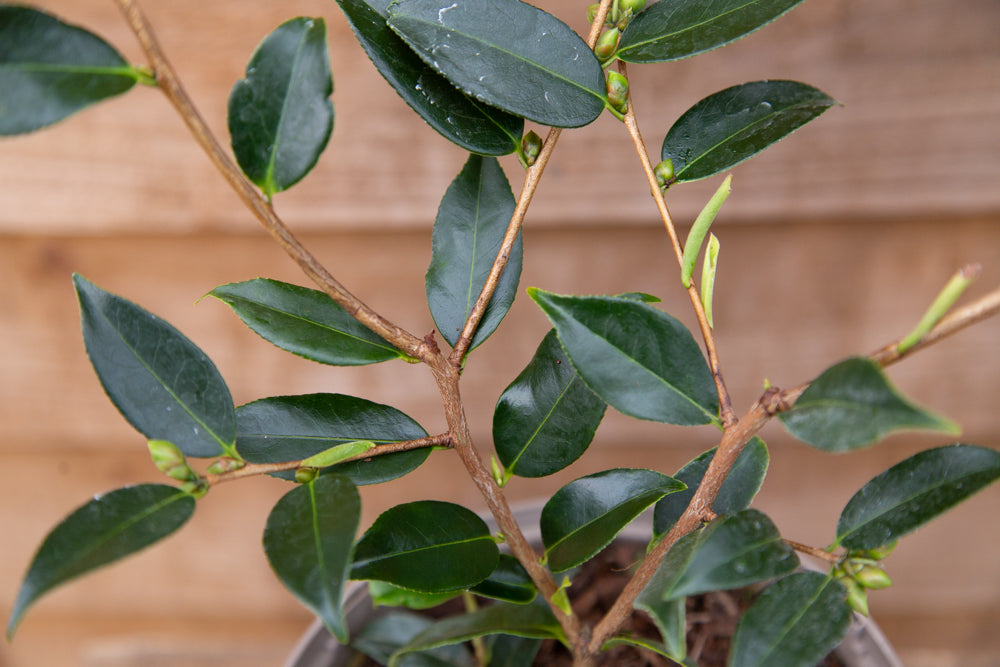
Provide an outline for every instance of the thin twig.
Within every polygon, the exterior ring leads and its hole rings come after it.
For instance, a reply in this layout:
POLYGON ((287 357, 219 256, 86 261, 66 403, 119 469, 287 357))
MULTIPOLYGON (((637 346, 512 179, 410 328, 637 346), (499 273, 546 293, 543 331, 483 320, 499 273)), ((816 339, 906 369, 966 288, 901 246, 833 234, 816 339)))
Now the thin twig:
MULTIPOLYGON (((366 460, 380 456, 429 447, 453 447, 453 440, 450 434, 441 434, 412 440, 382 444, 361 454, 346 459, 340 463, 362 460, 366 460)), ((205 480, 210 486, 221 483, 249 477, 296 470, 302 466, 303 460, 272 463, 248 463, 241 467, 231 471, 212 475, 206 475, 205 480)))
POLYGON ((831 564, 836 564, 841 561, 841 557, 837 555, 819 548, 807 545, 785 538, 782 540, 794 550, 831 564))
POLYGON ((156 83, 178 112, 198 143, 239 197, 282 248, 317 285, 337 303, 363 324, 409 356, 426 361, 434 354, 422 340, 382 317, 344 287, 329 272, 293 235, 266 199, 242 173, 229 157, 203 120, 156 40, 152 27, 133 0, 116 0, 144 51, 154 72, 156 83))
MULTIPOLYGON (((543 145, 533 165, 527 169, 525 177, 516 205, 500 247, 489 274, 469 314, 449 359, 452 364, 459 368, 468 351, 475 333, 482 319, 509 261, 511 252, 523 225, 524 218, 530 205, 542 175, 546 168, 561 132, 561 128, 550 128, 543 145)), ((590 30, 587 41, 589 47, 593 49, 597 41, 613 0, 603 0, 590 30)))
MULTIPOLYGON (((715 382, 720 403, 720 415, 723 428, 728 428, 734 425, 737 418, 732 406, 731 398, 726 385, 712 327, 709 323, 695 282, 692 279, 688 294, 695 312, 705 345, 710 368, 715 382)), ((667 232, 679 264, 683 261, 683 249, 661 190, 635 117, 633 102, 630 98, 625 119, 625 123, 647 178, 651 193, 667 232)), ((618 66, 622 75, 627 77, 627 68, 624 62, 619 61, 618 66)))

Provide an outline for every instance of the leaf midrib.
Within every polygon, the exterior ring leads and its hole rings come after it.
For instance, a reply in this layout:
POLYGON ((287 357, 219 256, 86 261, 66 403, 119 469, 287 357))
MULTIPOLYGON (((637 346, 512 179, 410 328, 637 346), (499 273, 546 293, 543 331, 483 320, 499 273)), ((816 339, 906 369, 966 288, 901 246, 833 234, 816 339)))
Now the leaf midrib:
POLYGON ((657 36, 644 41, 637 42, 625 48, 621 49, 620 53, 626 53, 633 48, 637 48, 661 41, 670 41, 673 37, 687 32, 691 32, 703 26, 708 25, 733 13, 740 11, 749 6, 759 4, 764 0, 751 0, 751 1, 722 13, 715 14, 709 19, 696 23, 687 25, 684 29, 675 31, 670 33, 663 33, 657 36))

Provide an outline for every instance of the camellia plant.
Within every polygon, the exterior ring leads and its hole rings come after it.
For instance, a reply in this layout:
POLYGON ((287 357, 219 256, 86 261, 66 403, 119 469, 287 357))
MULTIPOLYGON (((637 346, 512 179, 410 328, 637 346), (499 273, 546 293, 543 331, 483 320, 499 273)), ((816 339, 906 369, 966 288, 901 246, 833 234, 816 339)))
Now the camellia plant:
MULTIPOLYGON (((865 484, 846 505, 825 549, 787 541, 767 516, 749 506, 764 479, 770 455, 758 432, 775 417, 801 442, 829 453, 869 447, 892 431, 921 429, 957 435, 957 425, 910 402, 893 387, 882 369, 1000 309, 1000 291, 951 312, 977 268, 960 269, 911 333, 871 354, 837 361, 808 384, 790 389, 769 386, 741 416, 732 405, 714 343, 712 304, 721 241, 709 229, 732 188, 727 175, 681 242, 663 197, 678 184, 719 176, 835 106, 828 94, 795 80, 741 82, 696 102, 665 133, 658 158, 649 158, 630 99, 628 68, 690 57, 727 45, 779 18, 802 0, 606 0, 589 8, 591 31, 583 38, 555 16, 518 0, 336 0, 375 68, 422 119, 470 156, 441 199, 426 282, 427 303, 439 336, 411 334, 355 297, 292 235, 271 206, 272 198, 307 176, 325 147, 335 122, 324 19, 293 17, 264 38, 229 95, 228 123, 234 160, 208 130, 133 0, 116 0, 149 60, 132 66, 104 39, 34 7, 0 3, 0 134, 32 133, 138 84, 159 88, 251 212, 319 289, 261 278, 211 289, 251 330, 280 348, 318 363, 348 366, 401 361, 425 366, 436 382, 448 429, 433 435, 397 408, 342 394, 272 396, 237 407, 213 362, 176 328, 135 304, 75 274, 86 351, 107 394, 124 418, 140 432, 167 483, 133 485, 97 496, 66 517, 43 541, 28 569, 7 626, 9 639, 30 607, 49 590, 164 539, 190 519, 201 497, 219 483, 263 474, 285 477, 290 487, 267 518, 263 547, 277 578, 343 642, 352 642, 341 601, 348 580, 366 580, 375 601, 419 608, 464 595, 469 612, 435 621, 384 623, 365 637, 395 666, 413 652, 435 651, 440 664, 490 663, 489 635, 558 641, 581 667, 596 664, 611 645, 634 644, 686 665, 685 599, 702 593, 768 584, 735 629, 729 665, 812 666, 842 640, 854 611, 867 614, 867 591, 891 585, 882 564, 900 538, 1000 478, 1000 452, 970 444, 933 447, 895 465, 865 484), (582 297, 526 288, 552 325, 519 375, 497 394, 491 463, 481 459, 470 434, 459 389, 463 370, 502 321, 520 289, 521 224, 563 128, 585 127, 606 112, 619 119, 635 150, 679 264, 679 288, 687 292, 698 322, 698 338, 645 293, 582 297), (610 469, 574 480, 556 491, 541 509, 541 545, 530 544, 509 508, 504 487, 516 477, 550 476, 585 455, 608 405, 632 418, 718 430, 718 444, 669 476, 652 460, 649 469, 610 469), (418 500, 390 508, 359 536, 360 486, 388 482, 416 469, 437 449, 459 457, 495 519, 496 533, 473 510, 448 502, 418 500), (655 515, 649 543, 612 608, 596 625, 583 622, 567 596, 576 569, 604 550, 626 526, 651 507, 655 515), (522 191, 515 197, 497 158, 515 153, 526 172, 522 191), (660 633, 638 637, 620 630, 635 609, 650 615, 660 633), (800 570, 799 552, 826 562, 825 572, 800 570), (525 119, 550 128, 545 139, 525 128, 525 119)), ((535 654, 528 649, 515 664, 530 664, 535 654)))

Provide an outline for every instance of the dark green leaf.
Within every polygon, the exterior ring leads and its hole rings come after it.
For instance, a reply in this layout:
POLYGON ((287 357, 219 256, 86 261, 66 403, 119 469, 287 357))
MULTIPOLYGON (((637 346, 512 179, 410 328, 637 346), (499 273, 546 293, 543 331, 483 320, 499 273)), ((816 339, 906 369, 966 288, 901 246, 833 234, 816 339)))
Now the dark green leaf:
POLYGON ((620 59, 635 63, 661 62, 683 58, 714 49, 745 36, 772 21, 804 0, 670 0, 657 2, 638 14, 623 31, 619 43, 617 54, 620 59))
MULTIPOLYGON (((394 408, 355 397, 337 394, 311 394, 296 396, 269 397, 241 406, 237 410, 237 449, 241 456, 251 463, 272 463, 301 460, 322 452, 338 444, 362 440, 383 444, 418 439, 428 435, 415 421, 394 408)), ((328 468, 327 472, 343 474, 359 485, 381 483, 404 475, 416 468, 429 456, 430 447, 374 457, 369 459, 344 463, 328 468)), ((278 473, 283 477, 291 479, 291 473, 278 473)))
POLYGON ((81 310, 84 341, 92 364, 108 396, 128 422, 148 438, 173 442, 188 457, 210 457, 233 452, 235 441, 235 410, 229 390, 214 364, 197 346, 169 324, 133 303, 102 290, 79 275, 73 275, 81 310))
POLYGON ((99 37, 79 27, 67 24, 53 16, 33 8, 13 5, 0 6, 0 135, 12 135, 30 132, 55 123, 92 104, 129 90, 141 76, 114 48, 99 37))
POLYGON ((280 580, 301 602, 320 618, 329 630, 343 643, 349 638, 342 603, 342 595, 349 570, 354 537, 360 518, 360 497, 354 483, 341 475, 325 475, 293 489, 284 495, 273 508, 268 518, 263 539, 264 550, 272 567, 280 580))
POLYGON ((504 391, 497 404, 493 418, 493 439, 498 458, 508 473, 525 477, 539 477, 549 475, 570 465, 586 451, 605 412, 606 404, 586 386, 560 345, 554 329, 545 336, 527 367, 504 391))
POLYGON ((508 554, 500 554, 498 565, 489 577, 472 588, 471 592, 481 596, 517 604, 526 604, 532 602, 536 596, 535 586, 527 572, 516 558, 508 554))
POLYGON ((568 26, 550 14, 518 0, 480 0, 476 2, 457 3, 450 0, 402 0, 389 6, 389 25, 432 67, 465 93, 488 104, 542 124, 559 127, 574 127, 588 124, 602 112, 606 103, 604 74, 597 58, 582 39, 568 26))
POLYGON ((450 141, 471 152, 487 155, 505 155, 517 149, 523 130, 524 120, 467 97, 427 65, 387 26, 388 8, 391 0, 336 0, 348 19, 359 41, 377 69, 408 105, 412 108, 434 129, 450 141))
POLYGON ((407 356, 359 322, 323 292, 273 280, 260 278, 252 280, 222 285, 208 293, 228 304, 247 326, 262 337, 280 348, 316 362, 334 365, 364 365, 407 356))
POLYGON ((241 168, 250 180, 260 187, 268 198, 298 182, 312 169, 326 145, 333 127, 333 107, 329 98, 333 89, 326 43, 326 29, 324 19, 299 17, 285 22, 271 33, 258 47, 247 66, 245 78, 237 82, 229 97, 228 121, 234 153, 241 168))
MULTIPOLYGON (((765 442, 755 437, 744 447, 725 480, 712 506, 712 511, 718 515, 735 513, 748 507, 760 488, 766 474, 769 462, 769 455, 765 442)), ((672 527, 684 512, 698 487, 716 451, 714 447, 688 463, 673 477, 687 485, 687 489, 665 497, 656 504, 654 514, 654 535, 662 536, 672 527)))
POLYGON ((94 498, 61 521, 47 536, 35 555, 23 582, 9 619, 7 634, 9 640, 27 609, 42 595, 76 577, 130 555, 166 537, 181 527, 194 512, 195 502, 191 495, 172 486, 147 484, 122 488, 94 498))
POLYGON ((423 593, 404 588, 386 582, 371 580, 368 586, 370 595, 374 606, 402 606, 415 610, 421 610, 434 607, 456 597, 462 593, 453 591, 442 593, 423 593))
POLYGON ((673 161, 677 181, 695 181, 720 173, 757 154, 820 115, 836 102, 820 90, 799 82, 777 80, 749 82, 720 91, 700 101, 683 114, 668 131, 662 146, 661 159, 673 161))
POLYGON ((737 627, 728 663, 729 667, 767 667, 778 665, 785 667, 813 667, 838 644, 845 634, 850 623, 851 611, 846 601, 846 589, 837 581, 817 572, 798 572, 784 578, 767 588, 750 609, 744 614, 737 627))
POLYGON ((629 298, 597 296, 563 296, 530 287, 527 291, 555 325, 561 343, 576 369, 592 391, 613 407, 630 416, 681 425, 718 423, 718 400, 714 380, 697 343, 685 326, 669 315, 649 305, 629 298))
POLYGON ((686 598, 682 597, 675 599, 664 600, 653 596, 640 596, 633 605, 648 614, 654 622, 661 635, 662 645, 660 652, 678 663, 682 663, 687 656, 686 639, 686 598))
POLYGON ((651 504, 666 494, 684 489, 683 484, 672 478, 654 471, 637 469, 612 469, 577 479, 558 490, 543 507, 540 519, 541 537, 546 549, 547 564, 553 572, 560 572, 584 562, 608 545, 621 530, 651 504))
POLYGON ((893 431, 926 429, 955 434, 961 431, 956 424, 922 409, 907 401, 890 383, 881 368, 873 361, 863 358, 852 358, 832 366, 815 379, 796 402, 792 409, 778 416, 791 434, 813 447, 830 452, 843 452, 870 446, 893 431))
POLYGON ((972 445, 959 444, 928 450, 917 454, 890 468, 873 479, 854 495, 844 509, 838 522, 836 543, 852 550, 876 548, 909 533, 1000 478, 1000 452, 972 445))
POLYGON ((542 643, 542 639, 527 638, 510 635, 493 635, 487 639, 487 645, 490 657, 489 667, 531 667, 542 643))
MULTIPOLYGON (((352 642, 352 647, 368 656, 381 665, 386 665, 392 655, 416 636, 434 623, 432 619, 424 616, 403 612, 394 612, 376 618, 365 625, 352 642)), ((475 667, 477 663, 471 654, 462 645, 453 645, 418 653, 410 653, 399 663, 399 667, 475 667)))
POLYGON ((455 644, 486 635, 501 634, 530 638, 562 639, 562 631, 551 611, 545 605, 516 605, 496 604, 469 614, 445 618, 433 624, 416 636, 405 646, 394 654, 389 663, 389 667, 402 665, 400 661, 407 653, 455 644))
MULTIPOLYGON (((450 345, 454 345, 484 285, 499 251, 516 203, 505 175, 496 159, 471 154, 468 160, 443 197, 434 226, 432 259, 426 275, 426 292, 428 304, 438 330, 450 345)), ((472 340, 471 350, 482 343, 499 325, 515 298, 521 270, 522 245, 520 233, 512 248, 506 269, 472 340)))
POLYGON ((468 588, 486 579, 496 568, 499 552, 487 525, 476 514, 461 506, 440 501, 418 501, 393 507, 382 514, 356 544, 351 575, 353 579, 377 579, 422 592, 441 592, 468 588))
POLYGON ((749 509, 733 514, 717 518, 704 529, 687 535, 671 548, 653 579, 639 597, 649 601, 676 599, 715 590, 728 590, 753 584, 788 573, 796 568, 799 562, 795 553, 783 540, 770 519, 756 510, 749 509))

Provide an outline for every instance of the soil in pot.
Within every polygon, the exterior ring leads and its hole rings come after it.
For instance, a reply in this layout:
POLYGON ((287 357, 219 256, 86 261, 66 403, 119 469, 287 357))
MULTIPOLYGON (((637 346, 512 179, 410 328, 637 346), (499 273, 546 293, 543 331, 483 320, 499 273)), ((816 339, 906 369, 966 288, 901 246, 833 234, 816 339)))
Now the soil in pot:
MULTIPOLYGON (((732 635, 743 612, 754 600, 755 594, 752 590, 714 592, 687 599, 688 655, 701 667, 725 667, 732 635)), ((609 609, 629 578, 629 569, 636 561, 645 545, 640 542, 615 542, 595 558, 583 565, 574 578, 569 593, 574 609, 586 623, 595 624, 609 609)), ((649 651, 629 646, 619 646, 603 654, 602 665, 606 667, 677 667, 675 663, 649 651)), ((550 640, 543 643, 533 664, 537 667, 572 667, 572 658, 568 651, 556 641, 550 640)), ((658 637, 657 628, 645 614, 636 611, 622 629, 638 636, 658 637)), ((461 612, 461 602, 453 601, 429 611, 435 617, 461 612)), ((817 667, 845 667, 844 663, 831 652, 817 667)), ((378 663, 368 660, 360 663, 366 667, 377 667, 378 663)))

